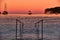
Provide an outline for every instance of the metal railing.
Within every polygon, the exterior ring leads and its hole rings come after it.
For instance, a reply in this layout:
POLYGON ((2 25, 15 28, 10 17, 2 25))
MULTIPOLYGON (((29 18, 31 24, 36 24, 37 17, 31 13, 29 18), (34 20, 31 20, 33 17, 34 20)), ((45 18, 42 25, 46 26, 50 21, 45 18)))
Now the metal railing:
POLYGON ((44 19, 40 20, 39 21, 35 23, 35 26, 37 34, 37 40, 42 40, 43 40, 43 20, 44 19), (41 39, 40 39, 39 34, 40 34, 39 31, 39 24, 41 21, 41 39), (36 24, 37 24, 37 25, 36 26, 36 24))
MULTIPOLYGON (((33 27, 35 27, 37 35, 36 35, 37 39, 36 40, 43 40, 44 39, 44 33, 47 32, 48 37, 50 34, 52 35, 51 33, 52 33, 55 31, 59 34, 59 31, 60 29, 59 29, 60 27, 59 27, 60 25, 59 24, 60 24, 60 19, 57 20, 57 19, 40 19, 34 22, 34 24, 33 24, 34 26, 33 27), (40 31, 41 31, 41 39, 39 35, 40 35, 40 31), (55 27, 53 28, 53 27, 55 27), (39 29, 39 28, 41 28, 39 29), (40 30, 40 29, 42 29, 40 30), (55 29, 54 29, 55 28, 55 29), (50 29, 51 29, 51 30, 50 29)), ((15 19, 14 25, 16 25, 16 26, 14 26, 15 28, 14 28, 16 30, 15 33, 16 33, 16 38, 15 38, 16 40, 25 40, 23 39, 23 31, 24 31, 24 26, 25 24, 23 23, 23 21, 20 20, 20 19, 15 19), (18 39, 18 24, 19 24, 19 39, 18 39)), ((11 23, 11 26, 9 22, 9 26, 6 20, 6 23, 0 22, 0 24, 2 23, 4 27, 9 27, 12 26, 13 27, 12 25, 13 25, 13 23, 11 23), (7 24, 6 23, 7 23, 7 24)), ((1 38, 3 36, 1 35, 2 33, 0 33, 0 36, 1 36, 0 38, 1 40, 4 40, 1 38)), ((0 28, 2 25, 0 25, 0 28)), ((29 25, 29 27, 32 27, 29 25)), ((5 29, 3 31, 5 30, 5 29)), ((2 20, 1 20, 2 21, 2 20)), ((11 21, 12 21, 12 20, 11 21)), ((9 31, 9 30, 8 30, 9 31)), ((9 35, 9 34, 8 35, 9 35)), ((12 35, 13 35, 13 34, 12 35)))
POLYGON ((24 25, 20 20, 16 19, 16 40, 18 40, 17 37, 18 37, 17 34, 17 25, 19 21, 20 24, 20 40, 23 40, 23 27, 24 25))

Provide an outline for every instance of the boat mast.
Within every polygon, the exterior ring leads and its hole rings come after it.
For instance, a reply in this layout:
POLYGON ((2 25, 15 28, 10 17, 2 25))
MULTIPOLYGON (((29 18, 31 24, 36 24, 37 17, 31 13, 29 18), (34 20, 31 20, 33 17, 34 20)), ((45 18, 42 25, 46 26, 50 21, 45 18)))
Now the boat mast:
POLYGON ((0 0, 0 15, 1 13, 1 8, 2 0, 0 0))
POLYGON ((7 4, 6 0, 5 0, 4 5, 4 11, 7 11, 7 4))
POLYGON ((5 0, 4 5, 4 10, 2 14, 6 15, 7 14, 8 14, 7 8, 7 4, 6 0, 5 0))

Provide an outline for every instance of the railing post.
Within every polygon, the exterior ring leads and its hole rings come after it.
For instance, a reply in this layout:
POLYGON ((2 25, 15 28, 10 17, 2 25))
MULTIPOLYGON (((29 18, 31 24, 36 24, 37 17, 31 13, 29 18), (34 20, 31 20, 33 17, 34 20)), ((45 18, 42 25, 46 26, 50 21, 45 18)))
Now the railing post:
POLYGON ((43 40, 43 20, 41 20, 41 39, 43 40))
POLYGON ((43 20, 41 20, 37 22, 36 21, 35 25, 37 32, 37 40, 44 40, 43 39, 43 20), (41 21, 41 39, 39 37, 39 24, 41 21))
POLYGON ((16 40, 17 40, 17 18, 16 20, 16 40))
POLYGON ((17 30, 18 30, 17 27, 18 23, 17 25, 18 21, 20 24, 20 39, 18 40, 20 40, 24 40, 22 39, 23 37, 23 24, 20 20, 16 19, 16 40, 17 40, 17 30))

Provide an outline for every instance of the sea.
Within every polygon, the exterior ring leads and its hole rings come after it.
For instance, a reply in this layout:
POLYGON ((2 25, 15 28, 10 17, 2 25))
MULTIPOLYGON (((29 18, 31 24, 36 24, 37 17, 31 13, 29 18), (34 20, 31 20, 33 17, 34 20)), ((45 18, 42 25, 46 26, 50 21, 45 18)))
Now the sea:
POLYGON ((26 14, 22 15, 24 14, 20 15, 19 14, 17 15, 13 15, 15 14, 11 15, 13 14, 9 15, 0 15, 0 40, 20 40, 24 39, 22 40, 60 40, 60 15, 50 14, 52 15, 47 14, 47 15, 42 14, 44 15, 40 14, 39 16, 37 15, 38 16, 34 15, 36 16, 32 15, 33 16, 29 15, 24 15, 26 14), (44 39, 42 39, 42 38, 43 38, 44 39), (21 39, 21 38, 22 38, 22 39, 21 39))

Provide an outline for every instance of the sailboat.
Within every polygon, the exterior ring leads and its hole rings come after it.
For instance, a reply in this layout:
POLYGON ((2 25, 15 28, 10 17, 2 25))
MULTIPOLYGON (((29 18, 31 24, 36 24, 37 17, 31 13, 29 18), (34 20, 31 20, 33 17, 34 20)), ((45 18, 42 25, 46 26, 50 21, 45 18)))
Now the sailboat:
POLYGON ((7 15, 8 14, 7 9, 7 3, 5 1, 4 6, 4 10, 2 14, 5 15, 7 15))

